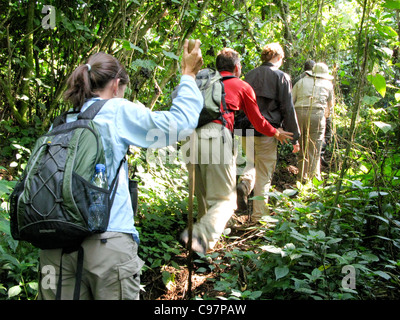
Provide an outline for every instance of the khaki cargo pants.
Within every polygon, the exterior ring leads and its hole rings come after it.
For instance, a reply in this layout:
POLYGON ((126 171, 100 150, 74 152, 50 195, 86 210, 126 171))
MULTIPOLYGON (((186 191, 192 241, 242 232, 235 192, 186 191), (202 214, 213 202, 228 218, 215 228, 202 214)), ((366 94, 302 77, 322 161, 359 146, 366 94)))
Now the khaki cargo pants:
POLYGON ((269 214, 269 210, 267 206, 269 198, 268 193, 270 189, 273 175, 275 170, 277 159, 277 141, 274 137, 262 136, 243 136, 241 140, 242 146, 246 153, 246 166, 242 176, 238 181, 245 184, 250 193, 254 188, 254 196, 263 197, 265 198, 262 200, 253 200, 253 210, 251 219, 255 222, 260 220, 265 215, 269 214))
MULTIPOLYGON (((236 167, 235 165, 236 157, 233 151, 233 141, 231 132, 220 124, 214 123, 210 123, 196 130, 196 141, 195 180, 195 193, 198 205, 198 211, 197 220, 193 227, 193 236, 200 237, 206 245, 206 251, 214 248, 224 230, 227 223, 233 214, 236 207, 236 167)), ((185 156, 189 171, 193 165, 189 161, 189 157, 185 156)))
MULTIPOLYGON (((137 252, 138 246, 131 234, 120 233, 116 232, 105 232, 105 233, 93 235, 85 239, 82 245, 84 252, 83 270, 80 293, 80 300, 139 300, 140 282, 140 272, 144 262, 138 257, 137 252)), ((56 290, 58 281, 61 255, 62 249, 56 249, 52 250, 40 250, 40 267, 41 275, 39 283, 39 300, 54 300, 56 295, 56 290)), ((62 259, 62 283, 61 300, 72 300, 75 286, 77 262, 77 252, 73 252, 69 254, 63 254, 62 259)))
POLYGON ((298 107, 295 108, 300 129, 302 133, 300 140, 300 149, 298 161, 299 173, 300 180, 312 179, 314 177, 321 180, 321 153, 325 132, 326 126, 325 109, 316 107, 311 108, 305 107, 298 107))

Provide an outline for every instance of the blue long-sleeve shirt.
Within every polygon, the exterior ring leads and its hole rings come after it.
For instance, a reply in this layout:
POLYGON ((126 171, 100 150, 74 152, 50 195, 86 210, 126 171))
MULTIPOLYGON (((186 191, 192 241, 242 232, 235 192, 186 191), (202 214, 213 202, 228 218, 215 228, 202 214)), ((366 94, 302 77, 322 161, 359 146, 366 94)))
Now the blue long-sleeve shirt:
MULTIPOLYGON (((139 103, 119 98, 113 98, 106 102, 94 119, 100 133, 105 151, 107 174, 109 184, 113 180, 121 160, 125 155, 130 145, 146 148, 161 148, 173 144, 187 136, 196 128, 200 112, 203 106, 203 97, 192 77, 183 74, 180 82, 178 95, 172 102, 172 106, 169 111, 152 111, 139 103)), ((121 167, 118 185, 113 205, 111 209, 109 224, 107 231, 119 232, 132 234, 135 240, 139 242, 139 235, 134 225, 134 218, 128 186, 128 168, 126 163, 121 167)), ((101 98, 92 98, 83 105, 80 111, 85 111, 91 104, 101 98)))

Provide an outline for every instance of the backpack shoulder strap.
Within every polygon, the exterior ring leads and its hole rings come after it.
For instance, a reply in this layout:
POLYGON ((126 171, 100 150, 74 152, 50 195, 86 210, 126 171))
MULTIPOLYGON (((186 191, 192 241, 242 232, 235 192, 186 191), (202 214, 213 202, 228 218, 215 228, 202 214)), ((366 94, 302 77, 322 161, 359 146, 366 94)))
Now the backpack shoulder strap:
POLYGON ((83 112, 81 112, 78 116, 78 120, 82 119, 91 120, 94 118, 108 100, 109 99, 104 99, 96 101, 94 103, 83 112))
POLYGON ((58 116, 54 119, 52 127, 54 128, 58 126, 66 123, 67 121, 67 116, 71 114, 77 114, 80 112, 70 111, 65 111, 67 112, 63 112, 62 114, 58 116))
MULTIPOLYGON (((228 114, 235 111, 231 110, 228 110, 225 97, 226 95, 225 91, 224 80, 235 78, 237 77, 233 75, 229 75, 227 76, 223 76, 221 80, 221 87, 222 85, 221 91, 222 89, 221 96, 222 112, 220 118, 224 127, 226 127, 227 123, 227 122, 224 116, 226 114, 228 114)), ((224 142, 224 139, 223 140, 224 142)))
POLYGON ((228 110, 227 107, 225 97, 226 93, 225 92, 225 88, 223 82, 223 81, 228 79, 237 78, 237 77, 233 75, 230 75, 222 77, 221 81, 222 89, 222 101, 223 110, 223 114, 226 114, 231 112, 233 111, 228 110))
POLYGON ((228 79, 237 78, 237 77, 233 75, 231 75, 227 76, 222 77, 221 81, 222 80, 223 81, 228 79))

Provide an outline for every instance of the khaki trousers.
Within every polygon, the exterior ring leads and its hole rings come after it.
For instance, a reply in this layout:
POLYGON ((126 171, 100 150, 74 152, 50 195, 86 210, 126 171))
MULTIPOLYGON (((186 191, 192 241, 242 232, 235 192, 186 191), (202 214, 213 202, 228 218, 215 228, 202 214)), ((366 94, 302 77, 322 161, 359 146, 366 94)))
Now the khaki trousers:
POLYGON ((232 135, 229 130, 219 124, 214 123, 210 123, 196 130, 195 164, 189 163, 189 156, 184 154, 189 171, 193 165, 195 166, 195 193, 198 205, 198 213, 197 220, 193 226, 193 236, 201 237, 203 241, 207 246, 206 250, 212 249, 219 239, 225 228, 226 224, 233 214, 236 207, 236 167, 232 135))
POLYGON ((322 146, 324 139, 326 124, 326 120, 323 108, 309 108, 305 107, 299 108, 299 106, 296 110, 299 126, 302 134, 300 140, 300 150, 298 159, 299 177, 303 180, 308 179, 312 179, 314 176, 319 179, 321 178, 321 163, 320 159, 322 146))
POLYGON ((277 141, 274 137, 262 136, 243 136, 241 139, 242 147, 246 155, 246 166, 240 181, 244 183, 249 191, 249 194, 254 188, 254 197, 265 197, 261 200, 253 200, 253 206, 252 221, 258 221, 264 215, 270 213, 267 207, 268 199, 269 199, 268 194, 271 184, 273 173, 274 173, 277 159, 277 141))
MULTIPOLYGON (((84 252, 84 257, 80 296, 80 300, 138 300, 140 288, 140 271, 144 263, 137 255, 138 246, 130 234, 114 232, 105 232, 105 233, 93 235, 85 239, 82 245, 84 252)), ((39 300, 54 300, 56 295, 56 291, 59 275, 61 253, 62 249, 54 249, 52 250, 40 250, 40 265, 41 275, 39 283, 39 300)), ((61 300, 72 300, 75 286, 77 262, 77 252, 62 255, 62 283, 61 300)))

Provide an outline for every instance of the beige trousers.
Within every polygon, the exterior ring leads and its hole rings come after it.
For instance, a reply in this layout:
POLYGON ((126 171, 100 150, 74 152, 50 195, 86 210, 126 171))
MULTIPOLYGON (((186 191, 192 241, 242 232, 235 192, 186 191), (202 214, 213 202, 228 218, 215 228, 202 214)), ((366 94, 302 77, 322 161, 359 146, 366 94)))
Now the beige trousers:
MULTIPOLYGON (((82 245, 84 252, 84 257, 80 296, 80 300, 138 300, 140 288, 140 271, 144 263, 137 255, 138 246, 130 234, 114 232, 105 232, 105 233, 93 235, 85 239, 82 245)), ((54 300, 56 295, 56 291, 59 275, 61 253, 61 249, 55 249, 53 250, 40 250, 40 265, 41 275, 39 283, 39 300, 54 300)), ((77 251, 69 254, 63 254, 62 259, 62 281, 61 300, 72 300, 75 286, 77 261, 77 251)))
POLYGON ((265 197, 261 200, 254 200, 253 203, 252 221, 257 221, 264 215, 270 213, 267 207, 268 199, 268 194, 271 184, 273 174, 275 169, 277 158, 277 141, 274 137, 262 136, 243 136, 241 140, 243 150, 246 154, 246 166, 240 181, 244 183, 249 191, 250 193, 254 188, 254 197, 265 197))
POLYGON ((196 158, 193 164, 189 163, 189 157, 187 153, 184 156, 189 170, 191 170, 191 165, 195 165, 195 193, 198 205, 198 213, 197 220, 193 226, 193 236, 201 237, 203 241, 207 246, 206 250, 212 249, 219 239, 225 228, 226 224, 233 214, 236 207, 236 171, 235 156, 233 150, 233 142, 232 135, 229 130, 219 124, 214 123, 210 123, 196 130, 196 144, 195 152, 196 158))
POLYGON ((321 164, 320 157, 325 131, 326 124, 325 111, 321 108, 311 108, 303 107, 301 108, 296 108, 296 112, 300 129, 302 134, 300 140, 300 150, 298 158, 299 176, 302 180, 310 179, 314 177, 321 179, 321 164))

